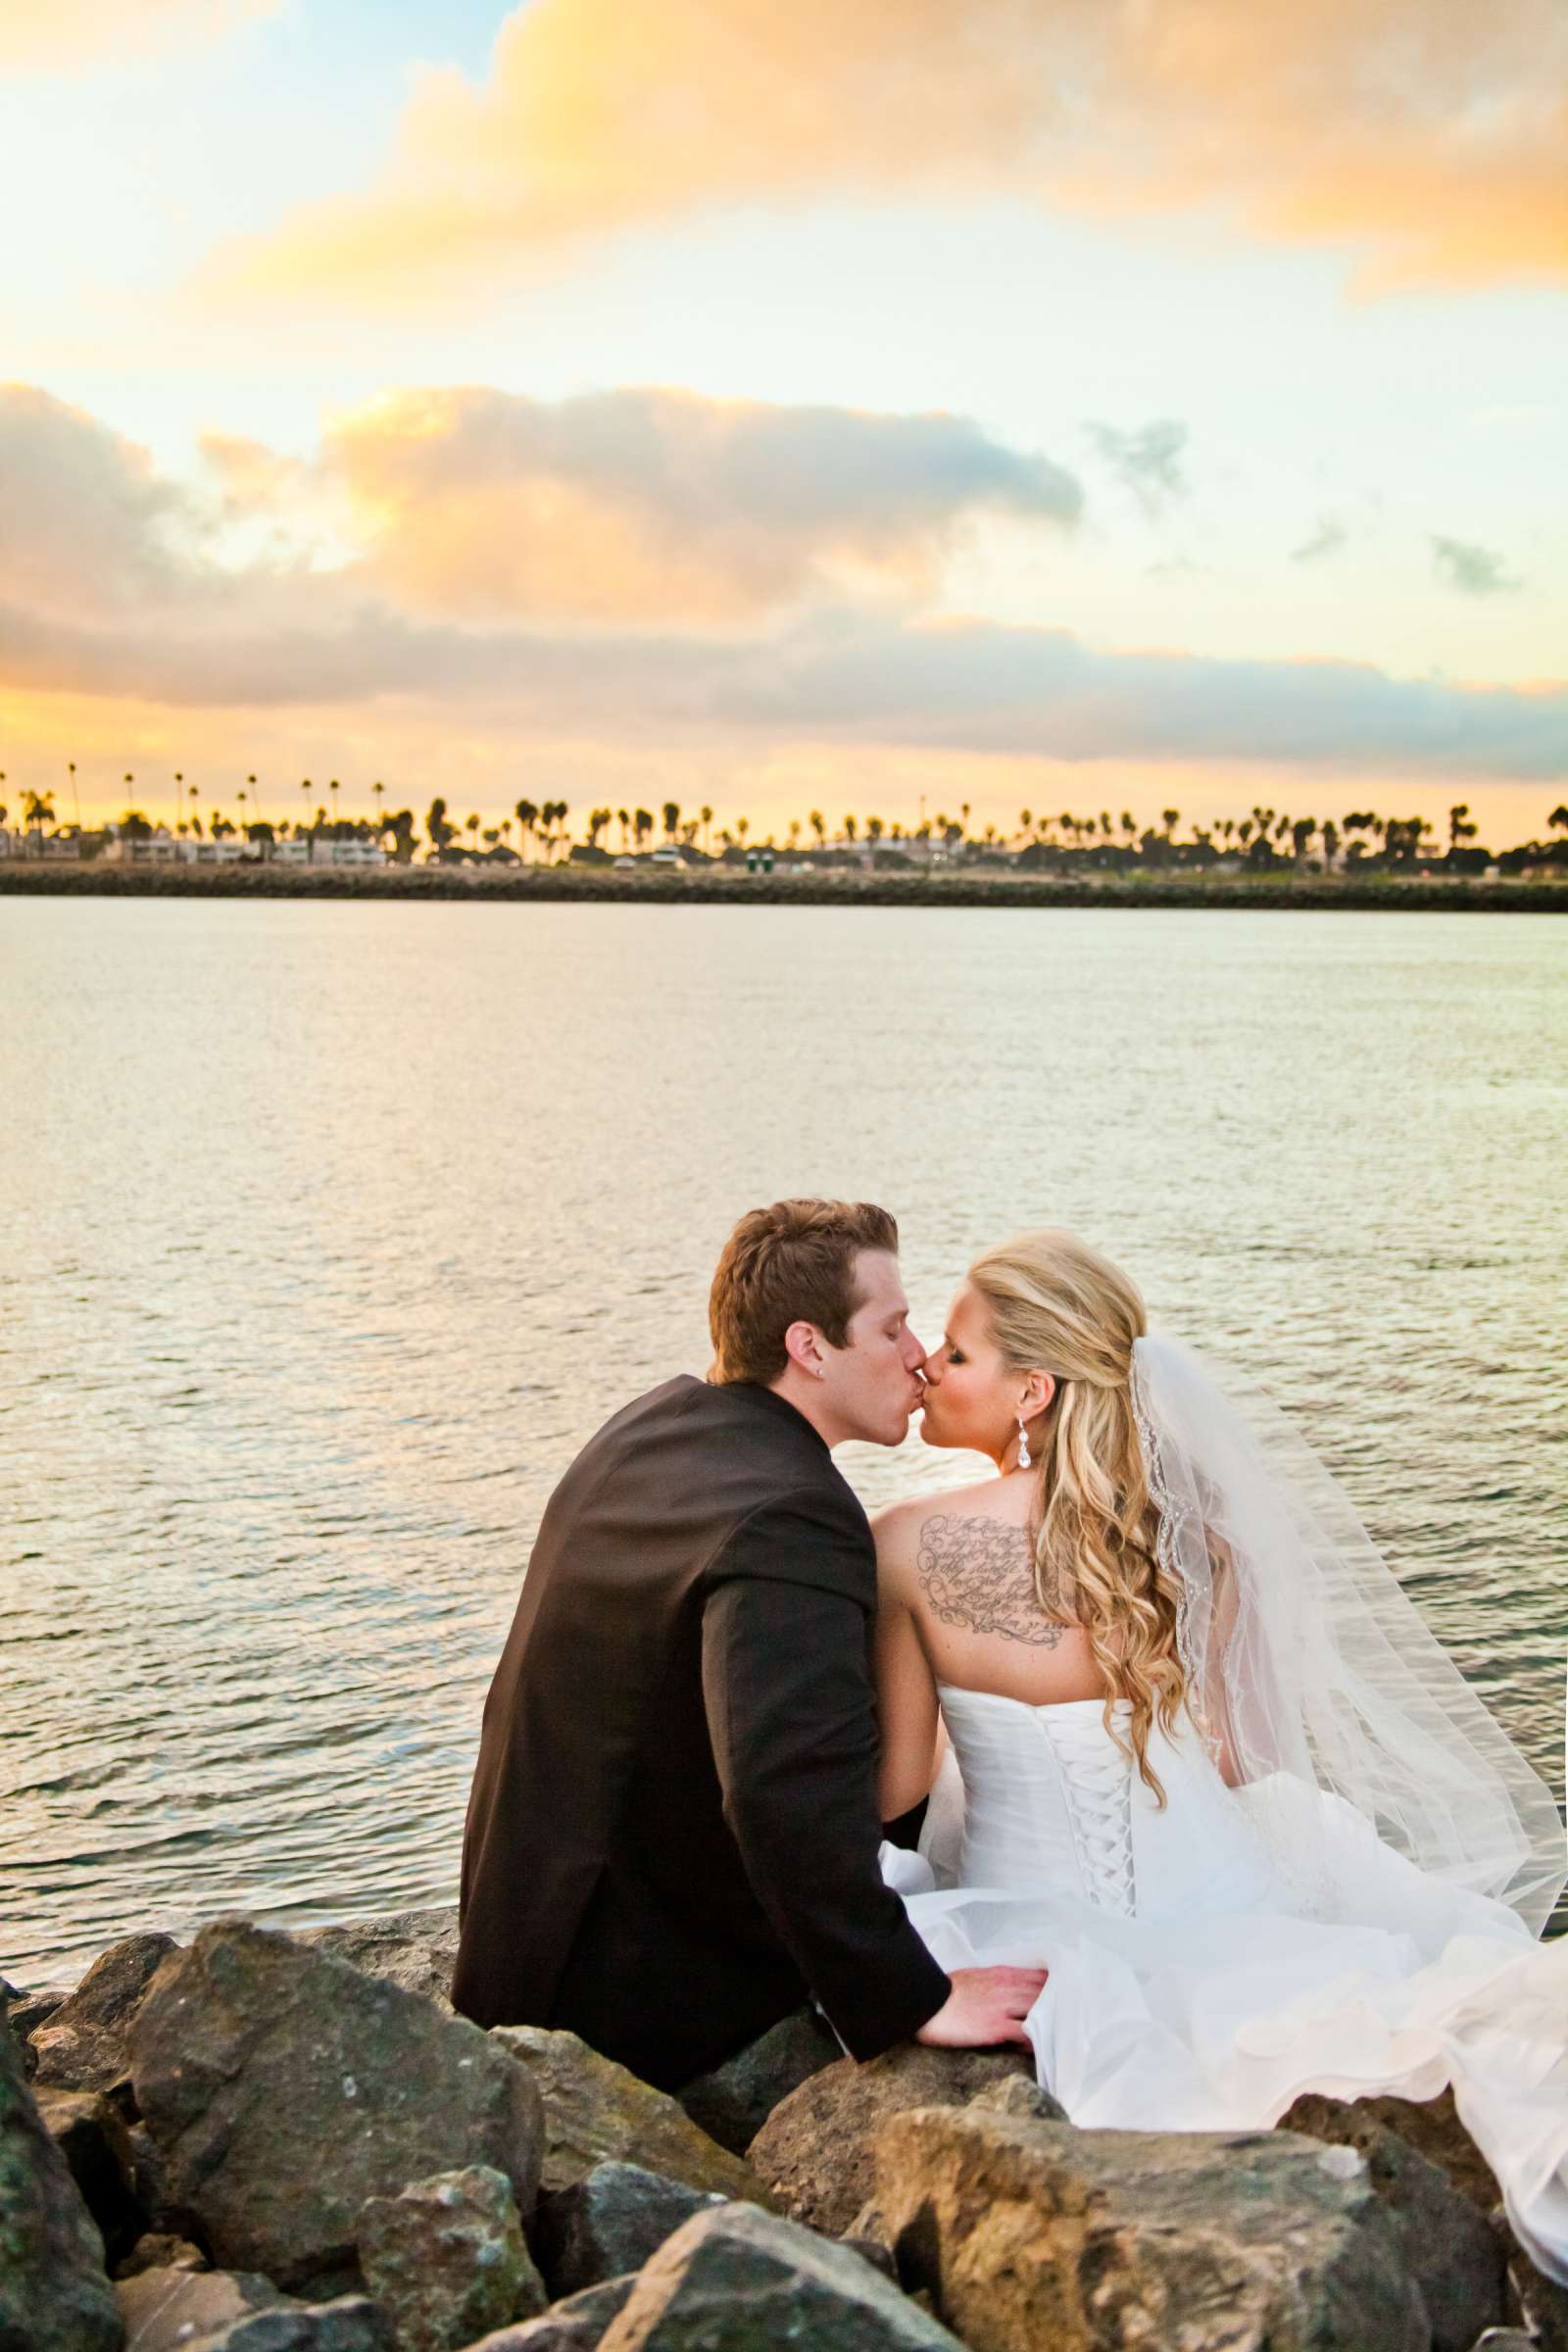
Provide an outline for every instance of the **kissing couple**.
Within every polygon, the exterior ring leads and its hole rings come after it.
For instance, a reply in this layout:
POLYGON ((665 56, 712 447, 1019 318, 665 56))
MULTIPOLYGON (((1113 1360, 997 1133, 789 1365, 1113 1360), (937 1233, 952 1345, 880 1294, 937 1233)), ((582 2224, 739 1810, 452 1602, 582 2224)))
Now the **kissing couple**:
POLYGON ((1564 1832, 1553 1798, 1440 1647, 1299 1430, 1243 1378, 1148 1330, 1141 1295, 1120 1268, 1065 1231, 1027 1231, 974 1260, 929 1355, 910 1329, 893 1217, 874 1204, 792 1200, 749 1213, 729 1237, 711 1283, 709 1377, 678 1376, 622 1408, 584 1447, 550 1497, 488 1703, 466 1831, 455 2005, 474 2021, 567 2028, 655 2085, 676 2090, 809 2000, 859 2061, 910 2037, 946 2047, 1021 2043, 1075 2126, 1164 2130, 1264 2128, 1304 2091, 1431 2099, 1448 2083, 1535 2261, 1568 2284, 1568 1943, 1538 1940, 1565 1880, 1564 1832), (871 1524, 831 1455, 846 1441, 899 1446, 918 1409, 925 1444, 988 1456, 995 1475, 893 1506, 871 1524))

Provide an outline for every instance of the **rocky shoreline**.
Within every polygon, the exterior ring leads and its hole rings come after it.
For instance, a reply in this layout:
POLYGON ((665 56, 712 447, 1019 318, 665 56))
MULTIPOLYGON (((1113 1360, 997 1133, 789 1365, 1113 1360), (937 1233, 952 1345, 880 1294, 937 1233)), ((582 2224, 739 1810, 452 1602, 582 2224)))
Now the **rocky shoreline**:
POLYGON ((15 859, 0 861, 0 895, 123 898, 194 897, 247 900, 286 898, 432 902, 584 902, 624 904, 827 905, 842 906, 1150 907, 1568 913, 1568 881, 1335 875, 1103 876, 1083 880, 1009 872, 817 872, 754 874, 714 867, 622 872, 596 866, 516 867, 438 866, 335 869, 237 863, 216 867, 120 867, 102 862, 51 863, 15 859))
POLYGON ((672 2099, 562 2032, 477 2028, 450 2010, 456 1915, 441 1909, 284 1936, 230 1918, 179 1947, 169 1936, 134 1936, 102 1956, 74 1990, 4 1988, 0 2047, 0 2352, 744 2352, 786 2345, 830 2352, 1568 2352, 1568 2294, 1538 2276, 1508 2233, 1494 2180, 1449 2101, 1300 2099, 1274 2132, 1181 2133, 1075 2131, 1015 2052, 946 2053, 909 2045, 857 2066, 806 2011, 672 2099))

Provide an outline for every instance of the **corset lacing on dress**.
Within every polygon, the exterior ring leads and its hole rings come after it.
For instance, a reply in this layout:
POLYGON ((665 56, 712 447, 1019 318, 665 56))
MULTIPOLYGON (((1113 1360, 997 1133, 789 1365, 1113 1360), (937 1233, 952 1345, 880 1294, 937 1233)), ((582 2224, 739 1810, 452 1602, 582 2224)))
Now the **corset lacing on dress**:
MULTIPOLYGON (((1034 1716, 1055 1752, 1083 1882, 1092 1901, 1104 1909, 1130 1918, 1137 1910, 1132 1843, 1131 1778, 1133 1768, 1126 1756, 1106 1738, 1100 1707, 1039 1707, 1034 1716)), ((1122 1700, 1111 1711, 1119 1729, 1130 1710, 1122 1700)))

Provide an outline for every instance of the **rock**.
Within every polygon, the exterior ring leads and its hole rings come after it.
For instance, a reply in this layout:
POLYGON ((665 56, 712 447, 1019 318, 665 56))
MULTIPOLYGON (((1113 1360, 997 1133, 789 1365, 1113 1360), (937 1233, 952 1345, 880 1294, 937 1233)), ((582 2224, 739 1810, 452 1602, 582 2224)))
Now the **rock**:
POLYGON ((369 2197, 394 2195, 435 2170, 484 2162, 505 2175, 522 2213, 533 2210, 543 2134, 541 2105, 528 2076, 496 2041, 466 2021, 442 2015, 423 1997, 361 1975, 345 1963, 242 1922, 218 1922, 163 1966, 132 2026, 134 2090, 149 2132, 166 2159, 169 2207, 191 2210, 214 2259, 227 2268, 261 2271, 286 2287, 320 2280, 352 2264, 360 2212, 369 2197))
POLYGON ((978 2092, 968 2104, 978 2111, 1065 2123, 1068 2119, 1065 2110, 1054 2096, 1027 2075, 1015 2074, 989 2084, 978 2092))
POLYGON ((680 2105, 695 2124, 724 2148, 741 2157, 775 2107, 813 2075, 844 2057, 843 2047, 820 2014, 810 2007, 792 2013, 732 2058, 687 2085, 679 2094, 680 2105))
POLYGON ((0 2020, 0 2352, 118 2352, 122 2330, 114 2292, 104 2272, 102 2241, 61 2153, 45 2128, 24 2073, 22 2055, 7 2025, 0 2020))
POLYGON ((455 1906, 419 1909, 299 1932, 295 1940, 347 1962, 363 1973, 419 1994, 451 2013, 450 1991, 458 1942, 458 1914, 455 1906))
POLYGON ((1364 2120, 1384 2127, 1446 2174, 1452 2186, 1487 2214, 1500 2204, 1500 2190, 1493 2173, 1459 2119, 1451 2090, 1446 2087, 1437 2097, 1421 2103, 1387 2094, 1345 2103, 1317 2093, 1303 2094, 1280 2120, 1279 2129, 1345 2144, 1344 2132, 1364 2120))
POLYGON ((542 2312, 549 2300, 526 2244, 509 2180, 491 2167, 473 2166, 437 2175, 407 2187, 398 2196, 368 2199, 359 2219, 359 2258, 368 2291, 390 2318, 399 2352, 459 2352, 480 2335, 542 2312))
POLYGON ((635 2273, 595 2286, 556 2303, 542 2317, 518 2327, 506 2328, 483 2338, 468 2352, 595 2352, 608 2327, 624 2306, 637 2282, 635 2273))
POLYGON ((131 2151, 126 2128, 118 2110, 102 2094, 35 2086, 35 2097, 42 2122, 63 2157, 104 2241, 106 2261, 113 2267, 142 2232, 145 2218, 136 2195, 131 2151))
POLYGON ((1026 2053, 942 2050, 907 2042, 863 2065, 846 2057, 814 2075, 779 2105, 753 2143, 748 2161, 786 2213, 834 2238, 848 2231, 874 2191, 874 2141, 882 2125, 894 2114, 927 2105, 964 2106, 979 2091, 1017 2075, 1033 2081, 1031 2063, 1026 2053))
POLYGON ((1386 2209, 1356 2152, 1275 2132, 1146 2132, 1092 2130, 971 2109, 914 2110, 885 2124, 877 2144, 878 2201, 889 2223, 905 2284, 928 2290, 941 2317, 976 2352, 1015 2352, 1045 2344, 1054 2352, 1105 2352, 1128 2345, 1167 2346, 1173 2352, 1427 2352, 1429 2329, 1420 2295, 1404 2270, 1386 2209))
POLYGON ((1503 2238, 1509 2254, 1510 2320, 1517 2318, 1528 2331, 1538 2352, 1568 2352, 1568 2289, 1541 2274, 1513 2239, 1510 2231, 1503 2238))
POLYGON ((693 2218, 645 2266, 625 2305, 601 2339, 599 2352, 750 2352, 750 2348, 800 2345, 813 2352, 959 2352, 947 2328, 915 2306, 857 2254, 782 2218, 750 2206, 730 2204, 693 2218))
POLYGON ((203 2352, 225 2333, 232 2324, 255 2312, 287 2307, 288 2298, 265 2277, 224 2272, 193 2273, 164 2269, 147 2271, 120 2283, 116 2290, 125 2328, 125 2352, 203 2352))
POLYGON ((850 2232, 837 2241, 869 2263, 873 2269, 896 2284, 900 2283, 897 2262, 890 2246, 876 2235, 850 2232))
POLYGON ((565 2296, 640 2268, 675 2230, 698 2212, 724 2200, 632 2164, 606 2161, 573 2184, 542 2200, 534 2226, 534 2246, 552 2296, 565 2296))
POLYGON ((131 2156, 136 2196, 149 2232, 201 2242, 201 2225, 189 2207, 174 2202, 168 2185, 168 2161, 143 2125, 131 2125, 126 2134, 131 2156))
POLYGON ((606 2159, 635 2163, 692 2187, 733 2198, 769 2202, 753 2170, 700 2132, 670 2095, 652 2087, 570 2033, 523 2026, 494 2028, 488 2039, 526 2067, 543 2101, 545 2137, 542 2180, 547 2191, 564 2189, 606 2159))
POLYGON ((1307 2136, 1355 2149, 1365 2159, 1373 2185, 1386 2205, 1409 2272, 1421 2290, 1432 2328, 1435 2352, 1469 2352, 1478 2334, 1505 2318, 1506 2248, 1484 2212, 1454 2186, 1449 2174, 1415 2151, 1402 2134, 1389 2129, 1369 2111, 1381 2105, 1410 2106, 1411 2102, 1372 2100, 1345 2103, 1324 2100, 1307 2136))
POLYGON ((206 2256, 199 2247, 179 2236, 148 2231, 137 2239, 114 2273, 116 2280, 124 2280, 154 2270, 171 2270, 192 2273, 206 2272, 211 2268, 206 2256))
POLYGON ((124 2281, 116 2289, 125 2328, 125 2352, 392 2352, 385 2321, 368 2299, 357 2295, 318 2305, 287 2298, 266 2277, 225 2271, 195 2275, 183 2271, 153 2270, 124 2281))
POLYGON ((148 1934, 125 1938, 102 1954, 75 1988, 30 2034, 38 2082, 51 2085, 112 2093, 122 2088, 128 2074, 127 2034, 151 1982, 164 1959, 178 1948, 171 1936, 148 1934))
POLYGON ((30 1994, 13 1989, 0 1999, 0 2007, 21 2048, 24 2072, 30 2080, 36 2069, 36 2057, 30 2046, 30 2034, 41 2025, 47 2021, 69 1996, 71 1987, 57 1986, 30 1994))

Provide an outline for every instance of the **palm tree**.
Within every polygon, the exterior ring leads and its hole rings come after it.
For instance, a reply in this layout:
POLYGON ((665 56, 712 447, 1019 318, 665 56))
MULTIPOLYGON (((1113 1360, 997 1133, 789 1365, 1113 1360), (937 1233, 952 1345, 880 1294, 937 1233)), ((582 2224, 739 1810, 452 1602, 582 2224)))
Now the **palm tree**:
POLYGON ((885 829, 884 822, 879 815, 871 815, 865 819, 865 832, 868 843, 874 848, 881 838, 885 829))
POLYGON ((1109 840, 1113 834, 1113 823, 1109 812, 1102 810, 1100 819, 1101 831, 1103 838, 1109 840))
POLYGON ((644 808, 638 806, 633 814, 633 831, 639 852, 647 838, 653 833, 656 821, 652 812, 644 808))
POLYGON ((664 831, 667 841, 673 842, 680 819, 680 808, 678 803, 672 800, 664 802, 662 811, 664 831))
POLYGON ((1032 810, 1023 808, 1020 811, 1019 820, 1019 831, 1026 839, 1032 830, 1033 821, 1032 810))
MULTIPOLYGON (((306 800, 307 812, 309 812, 310 803, 313 787, 311 779, 307 778, 302 780, 300 788, 306 800)), ((295 831, 298 833, 298 826, 295 831)))
POLYGON ((808 822, 816 836, 818 849, 825 847, 827 829, 824 814, 818 809, 813 809, 808 812, 808 822))
POLYGON ((53 792, 41 794, 30 790, 24 796, 24 828, 41 830, 45 824, 53 824, 56 820, 53 792))
POLYGON ((1547 821, 1548 829, 1553 831, 1562 830, 1568 831, 1568 805, 1559 804, 1549 814, 1547 821))
POLYGON ((331 779, 328 786, 335 839, 338 814, 338 804, 339 783, 337 779, 331 779))
POLYGON ((791 818, 788 829, 789 843, 792 853, 798 849, 802 826, 800 818, 791 818))
POLYGON ((711 806, 704 805, 700 810, 700 819, 703 835, 703 845, 706 854, 710 847, 710 829, 713 819, 714 811, 711 806))
POLYGON ((736 819, 736 831, 738 839, 743 848, 750 830, 750 819, 744 815, 736 819))
POLYGON ((373 783, 371 788, 376 809, 376 832, 378 837, 381 830, 381 811, 385 787, 382 781, 378 780, 373 783))
POLYGON ((845 840, 849 845, 853 846, 857 840, 858 830, 857 820, 853 814, 847 813, 843 820, 843 832, 845 840))
POLYGON ((253 807, 258 817, 261 815, 259 797, 257 791, 257 778, 254 773, 247 776, 247 786, 252 798, 253 807))
POLYGON ((628 850, 631 819, 628 809, 623 807, 616 810, 616 821, 620 830, 621 849, 624 854, 628 850))
POLYGON ((466 827, 470 836, 470 851, 476 848, 480 819, 478 813, 470 813, 466 820, 466 827))
POLYGON ((1180 811, 1173 808, 1167 808, 1161 811, 1162 826, 1167 839, 1171 838, 1180 819, 1180 811))
POLYGON ((241 788, 236 795, 240 812, 239 828, 242 834, 246 831, 246 823, 245 812, 247 801, 247 792, 241 788))
POLYGON ((1130 811, 1124 810, 1120 816, 1120 822, 1121 828, 1129 843, 1136 837, 1138 829, 1136 820, 1130 811))
POLYGON ((527 799, 521 799, 515 804, 514 812, 517 821, 520 835, 524 843, 532 838, 534 827, 540 813, 537 806, 527 799))

